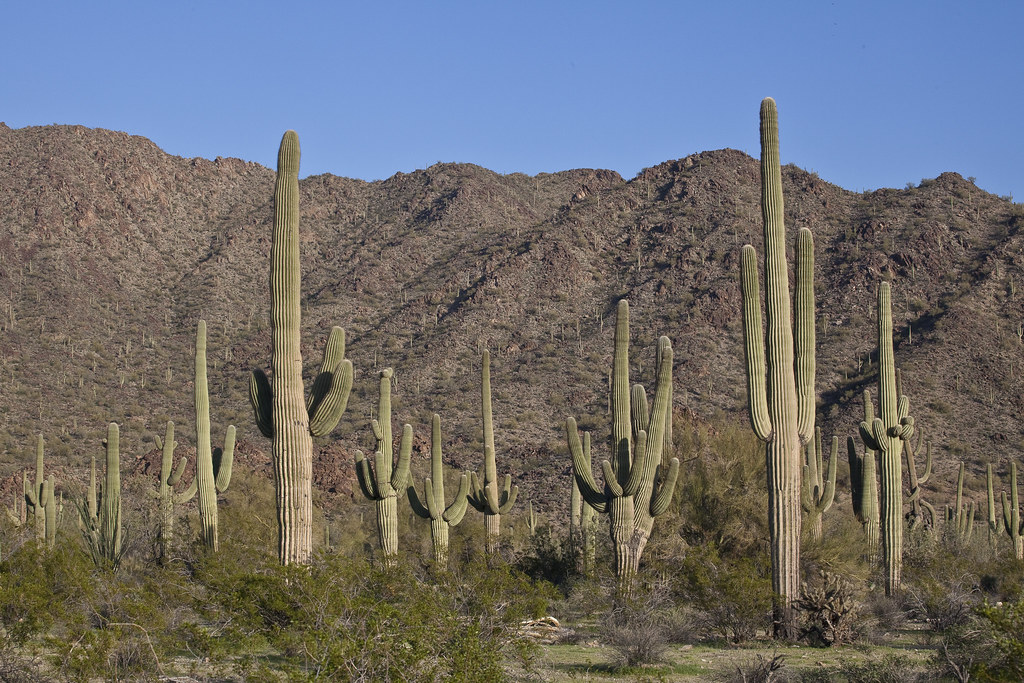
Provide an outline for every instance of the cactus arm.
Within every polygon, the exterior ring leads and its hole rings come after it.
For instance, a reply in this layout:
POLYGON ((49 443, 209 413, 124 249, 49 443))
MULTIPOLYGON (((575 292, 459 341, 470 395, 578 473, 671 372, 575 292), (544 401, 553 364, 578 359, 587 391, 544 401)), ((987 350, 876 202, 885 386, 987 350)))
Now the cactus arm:
POLYGON ((342 327, 334 326, 331 331, 326 344, 320 369, 306 402, 311 434, 315 436, 324 436, 334 429, 346 409, 351 389, 353 376, 351 362, 345 360, 345 333, 342 327))
POLYGON ((215 449, 214 454, 214 464, 216 475, 215 484, 218 492, 223 493, 228 489, 230 482, 232 472, 233 454, 236 436, 236 428, 230 424, 226 431, 224 445, 222 449, 215 449))
POLYGON ((652 517, 658 517, 666 511, 672 500, 678 475, 680 464, 678 458, 672 458, 669 464, 668 472, 657 492, 652 498, 650 506, 650 513, 652 517))
POLYGON ((623 489, 618 482, 614 471, 614 467, 611 462, 604 460, 602 463, 602 472, 605 479, 606 488, 611 497, 616 498, 623 497, 624 493, 623 489))
POLYGON ((413 430, 411 425, 405 424, 403 427, 403 432, 400 443, 399 452, 398 464, 393 473, 389 483, 394 490, 399 491, 406 488, 409 477, 409 471, 413 439, 413 430))
POLYGON ((375 500, 379 498, 379 491, 377 488, 375 478, 368 461, 362 452, 357 450, 354 454, 357 478, 360 488, 365 496, 371 500, 375 500))
MULTIPOLYGON (((598 512, 605 512, 608 500, 603 490, 599 489, 593 476, 590 459, 584 455, 589 455, 589 450, 585 453, 581 444, 575 419, 570 417, 566 420, 565 428, 573 465, 573 473, 582 498, 598 512)), ((610 472, 610 462, 605 472, 610 472)))
POLYGON ((794 368, 798 405, 798 432, 801 442, 806 443, 812 439, 815 431, 815 310, 813 282, 814 261, 813 238, 809 229, 801 228, 798 232, 795 251, 796 255, 794 317, 794 345, 795 363, 794 368))
POLYGON ((273 415, 273 393, 271 383, 262 369, 254 369, 250 376, 249 390, 250 404, 254 411, 255 420, 258 428, 263 435, 268 438, 274 438, 273 415))
POLYGON ((760 288, 757 271, 757 256, 753 246, 745 245, 741 250, 741 279, 744 346, 746 365, 748 403, 752 428, 759 439, 768 442, 772 437, 772 427, 768 412, 766 389, 766 365, 760 299, 760 288))
POLYGON ((505 474, 501 500, 501 504, 498 508, 498 514, 507 514, 514 504, 517 498, 519 490, 518 486, 511 486, 511 474, 505 474))
POLYGON ((461 522, 468 507, 468 502, 467 498, 469 487, 468 477, 463 473, 460 478, 460 485, 454 501, 445 511, 442 518, 451 526, 456 526, 461 522))
MULTIPOLYGON (((425 519, 432 519, 433 515, 432 505, 431 480, 427 478, 425 484, 425 493, 427 504, 425 505, 419 498, 414 485, 410 484, 407 488, 407 495, 413 512, 418 516, 425 519)), ((364 490, 364 496, 367 491, 364 490)))
POLYGON ((648 431, 650 415, 648 402, 645 388, 638 383, 633 385, 631 392, 630 408, 631 408, 632 429, 633 433, 641 431, 648 431))
POLYGON ((181 504, 189 501, 197 494, 197 486, 198 482, 194 476, 188 487, 179 493, 174 493, 174 504, 181 504))
POLYGON ((651 481, 647 478, 653 473, 648 471, 648 463, 653 461, 653 457, 649 457, 647 431, 641 430, 636 433, 634 445, 634 457, 625 484, 616 492, 613 487, 613 495, 635 497, 644 485, 651 481))

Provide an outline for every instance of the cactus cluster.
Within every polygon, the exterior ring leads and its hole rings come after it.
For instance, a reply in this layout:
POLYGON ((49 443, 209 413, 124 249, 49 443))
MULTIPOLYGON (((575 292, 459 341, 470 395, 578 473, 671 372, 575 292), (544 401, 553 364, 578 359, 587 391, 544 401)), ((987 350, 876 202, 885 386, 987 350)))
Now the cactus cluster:
POLYGON ((946 508, 945 517, 947 528, 947 533, 963 545, 969 543, 973 532, 975 513, 975 507, 973 502, 963 503, 963 494, 965 467, 962 461, 959 466, 956 497, 954 506, 946 508))
POLYGON ((762 324, 756 250, 748 243, 741 250, 741 281, 748 403, 753 431, 766 445, 766 463, 769 497, 769 528, 773 591, 776 596, 773 612, 774 634, 789 640, 796 637, 796 616, 791 604, 800 594, 800 568, 802 446, 813 438, 815 421, 815 342, 813 272, 813 241, 810 231, 802 227, 796 241, 796 286, 794 307, 790 300, 776 103, 770 97, 762 100, 760 116, 761 158, 761 191, 763 226, 766 330, 762 324))
POLYGON ((648 540, 655 518, 666 511, 672 499, 680 462, 674 457, 664 474, 662 463, 671 390, 672 350, 667 340, 658 342, 663 348, 653 403, 650 407, 645 390, 639 383, 629 390, 629 305, 625 299, 618 303, 614 342, 611 402, 612 414, 612 461, 603 460, 604 487, 598 487, 592 472, 588 449, 583 448, 575 418, 566 419, 565 427, 575 478, 583 499, 598 512, 609 514, 611 535, 614 551, 618 595, 626 598, 632 593, 640 558, 648 540))
POLYGON ((107 431, 107 436, 103 443, 105 451, 104 478, 101 488, 97 489, 96 468, 96 459, 92 459, 89 487, 85 504, 79 506, 80 520, 88 549, 96 566, 116 569, 121 561, 123 550, 121 507, 119 428, 116 423, 109 423, 107 431))

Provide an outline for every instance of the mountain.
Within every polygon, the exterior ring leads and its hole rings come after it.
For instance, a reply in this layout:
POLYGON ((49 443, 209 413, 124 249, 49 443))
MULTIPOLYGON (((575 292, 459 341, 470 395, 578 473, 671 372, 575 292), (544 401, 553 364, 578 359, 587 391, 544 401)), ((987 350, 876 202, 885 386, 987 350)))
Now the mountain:
MULTIPOLYGON (((303 279, 303 359, 313 376, 331 325, 345 326, 357 378, 348 411, 333 435, 321 441, 314 481, 331 504, 353 493, 352 452, 374 446, 368 419, 375 409, 377 370, 395 368, 394 416, 416 429, 417 468, 425 468, 431 412, 441 413, 446 456, 463 468, 478 468, 482 453, 479 408, 480 352, 491 349, 499 472, 511 472, 525 496, 543 509, 566 504, 568 460, 561 424, 570 414, 599 435, 604 422, 615 302, 623 296, 631 301, 634 377, 651 384, 655 339, 665 333, 674 341, 676 414, 700 421, 746 420, 738 269, 740 245, 761 246, 758 161, 729 149, 695 154, 646 169, 629 181, 608 170, 581 169, 534 176, 497 174, 472 164, 440 164, 373 183, 320 174, 300 181, 303 279)), ((152 470, 156 455, 152 438, 173 418, 183 453, 192 449, 192 351, 197 320, 208 320, 212 416, 216 439, 229 422, 238 425, 240 466, 269 472, 269 445, 256 430, 247 402, 248 370, 269 365, 269 258, 274 170, 235 159, 186 159, 168 155, 144 138, 72 125, 11 129, 0 124, 0 467, 2 500, 9 501, 41 431, 47 440, 48 466, 65 479, 81 479, 111 420, 122 424, 122 455, 129 469, 152 470)), ((880 279, 892 280, 898 363, 917 424, 934 445, 934 488, 951 491, 960 459, 967 460, 976 496, 989 461, 1003 477, 1024 446, 1023 400, 1017 386, 1024 359, 1024 207, 984 192, 953 172, 903 190, 848 192, 792 165, 783 169, 788 230, 811 227, 817 244, 819 422, 825 435, 854 435, 862 413, 861 391, 874 386, 875 292, 880 279)))

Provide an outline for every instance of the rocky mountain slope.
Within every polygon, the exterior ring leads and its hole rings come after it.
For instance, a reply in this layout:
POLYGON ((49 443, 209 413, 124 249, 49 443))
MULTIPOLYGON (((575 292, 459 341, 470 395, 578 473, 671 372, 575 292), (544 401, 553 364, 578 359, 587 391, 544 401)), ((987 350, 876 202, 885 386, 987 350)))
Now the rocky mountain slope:
MULTIPOLYGON (((315 478, 329 504, 353 495, 352 451, 373 447, 368 418, 374 409, 377 370, 395 368, 394 419, 414 424, 419 452, 426 450, 431 412, 441 413, 448 458, 466 469, 480 463, 479 377, 481 349, 491 349, 499 471, 513 473, 525 496, 543 508, 565 504, 568 460, 560 423, 571 414, 598 434, 604 426, 614 305, 621 296, 631 300, 635 376, 650 384, 656 336, 667 333, 675 347, 676 419, 745 420, 738 254, 746 241, 761 248, 758 161, 734 150, 717 150, 663 163, 627 181, 612 171, 581 169, 535 176, 500 175, 470 164, 441 164, 374 183, 323 175, 301 180, 304 359, 312 376, 331 324, 344 325, 357 379, 348 412, 332 437, 322 440, 315 478)), ((110 420, 122 425, 122 456, 137 470, 153 467, 153 437, 173 418, 184 453, 191 447, 191 356, 197 319, 208 320, 212 412, 216 435, 230 422, 239 426, 241 466, 269 471, 269 445, 257 432, 246 401, 249 369, 269 364, 268 277, 274 171, 235 159, 185 159, 168 155, 144 138, 74 126, 11 129, 0 125, 0 471, 8 503, 40 431, 59 479, 80 477, 110 420)), ((904 190, 852 193, 793 166, 783 168, 788 228, 810 227, 817 243, 819 421, 826 435, 855 435, 864 387, 874 387, 874 305, 877 281, 892 280, 898 356, 913 415, 932 443, 936 458, 935 489, 950 491, 959 460, 967 460, 978 492, 987 461, 1003 476, 1024 447, 1018 376, 1024 373, 1024 207, 984 192, 953 172, 904 190)))

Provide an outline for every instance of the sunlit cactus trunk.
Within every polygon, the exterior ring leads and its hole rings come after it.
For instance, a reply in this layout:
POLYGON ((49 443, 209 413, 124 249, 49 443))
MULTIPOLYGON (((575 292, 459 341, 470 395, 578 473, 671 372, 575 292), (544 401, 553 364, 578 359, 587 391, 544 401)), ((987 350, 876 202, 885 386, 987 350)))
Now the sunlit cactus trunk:
POLYGON ((225 492, 230 484, 236 428, 232 425, 227 428, 223 448, 213 448, 211 442, 211 430, 206 358, 206 320, 200 320, 197 327, 195 350, 194 402, 196 417, 196 476, 201 532, 205 546, 216 552, 219 547, 217 494, 225 492))
POLYGON ((465 473, 461 475, 459 489, 452 504, 445 508, 444 472, 443 470, 440 417, 435 413, 432 417, 431 444, 431 475, 425 479, 423 499, 419 497, 414 486, 410 484, 407 494, 413 510, 419 517, 430 519, 434 563, 441 568, 448 568, 449 528, 460 524, 468 506, 469 479, 465 473))
POLYGON ((802 446, 813 438, 815 417, 814 295, 813 290, 813 240, 808 229, 800 229, 796 245, 796 283, 795 306, 792 317, 786 253, 784 216, 776 105, 770 97, 761 104, 761 191, 764 232, 764 265, 766 328, 762 328, 756 251, 751 245, 743 246, 741 258, 745 350, 748 384, 748 400, 754 432, 766 445, 770 546, 773 591, 776 597, 773 609, 774 635, 779 638, 796 638, 796 617, 792 604, 799 594, 802 446))

